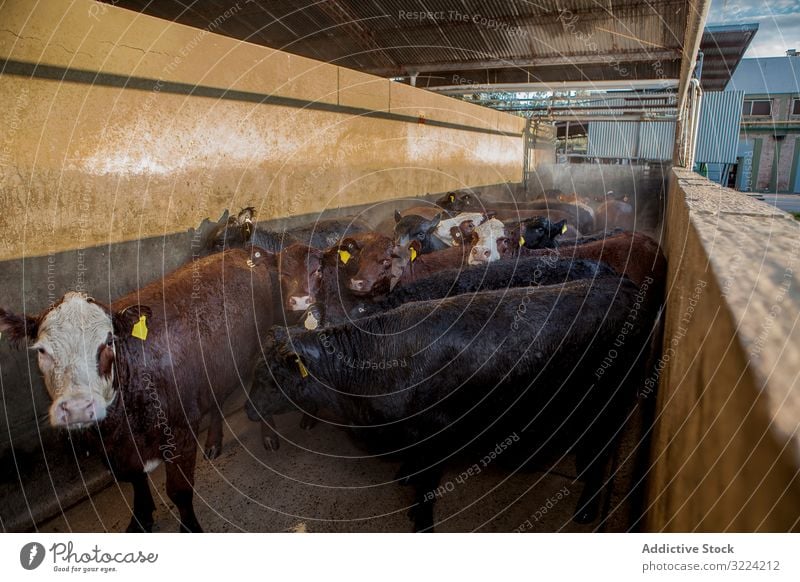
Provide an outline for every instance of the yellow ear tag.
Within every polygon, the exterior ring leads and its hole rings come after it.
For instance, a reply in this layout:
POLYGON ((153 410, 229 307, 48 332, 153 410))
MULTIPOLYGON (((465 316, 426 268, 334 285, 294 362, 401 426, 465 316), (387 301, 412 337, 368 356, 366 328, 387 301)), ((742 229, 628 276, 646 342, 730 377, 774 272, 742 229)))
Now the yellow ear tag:
POLYGON ((415 248, 411 247, 410 250, 410 260, 413 262, 417 257, 417 252, 415 248))
POLYGON ((519 246, 521 247, 525 244, 525 240, 524 237, 520 236, 519 242, 519 246))
POLYGON ((341 250, 338 251, 341 262, 346 265, 350 259, 351 255, 348 251, 339 249, 341 250))
POLYGON ((301 377, 301 378, 305 378, 309 375, 308 371, 302 362, 302 361, 299 356, 296 359, 299 370, 301 377))
POLYGON ((137 323, 134 324, 131 336, 137 338, 145 342, 148 333, 148 329, 146 323, 146 315, 141 315, 137 323))
POLYGON ((455 198, 456 197, 452 194, 449 195, 449 200, 450 202, 454 202, 455 198))
POLYGON ((564 234, 567 230, 567 226, 565 223, 562 227, 561 232, 561 234, 564 234))

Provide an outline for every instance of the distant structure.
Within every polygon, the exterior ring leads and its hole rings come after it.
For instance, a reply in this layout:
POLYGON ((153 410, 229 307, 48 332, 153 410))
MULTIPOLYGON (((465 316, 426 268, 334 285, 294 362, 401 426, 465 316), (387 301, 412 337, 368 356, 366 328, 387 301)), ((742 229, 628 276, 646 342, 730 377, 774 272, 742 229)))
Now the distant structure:
POLYGON ((729 174, 728 185, 745 192, 800 193, 800 58, 794 48, 781 57, 743 59, 735 71, 725 90, 730 91, 743 91, 745 95, 743 103, 736 168, 729 174))

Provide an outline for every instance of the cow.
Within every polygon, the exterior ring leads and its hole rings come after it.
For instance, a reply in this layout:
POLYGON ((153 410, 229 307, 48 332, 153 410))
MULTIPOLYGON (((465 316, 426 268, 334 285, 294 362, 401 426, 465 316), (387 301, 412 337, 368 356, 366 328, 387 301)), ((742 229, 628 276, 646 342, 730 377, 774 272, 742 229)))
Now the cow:
POLYGON ((402 215, 399 211, 395 211, 395 224, 393 233, 394 245, 407 246, 412 239, 420 243, 420 253, 424 254, 448 248, 452 246, 437 236, 437 229, 441 221, 441 214, 438 213, 429 219, 419 215, 413 214, 402 215))
POLYGON ((488 209, 495 213, 495 217, 505 222, 518 221, 536 216, 544 216, 553 221, 566 219, 568 224, 574 226, 580 233, 589 233, 594 231, 595 212, 591 207, 582 203, 568 202, 560 202, 555 198, 530 201, 516 201, 510 202, 477 200, 473 210, 484 212, 488 209))
POLYGON ((488 263, 499 259, 500 255, 497 248, 497 240, 506 236, 505 225, 495 217, 476 227, 473 234, 474 242, 469 255, 468 264, 473 265, 488 263))
POLYGON ((596 228, 603 231, 618 228, 630 231, 635 230, 636 218, 633 207, 627 201, 613 200, 608 200, 599 207, 596 214, 596 228))
POLYGON ((290 333, 277 327, 261 366, 269 369, 254 384, 245 410, 252 421, 273 414, 281 394, 298 407, 309 401, 328 410, 375 454, 396 454, 401 462, 397 479, 414 487, 415 504, 410 513, 416 531, 434 530, 434 504, 443 464, 456 450, 482 450, 482 446, 513 433, 536 452, 551 444, 576 453, 579 476, 587 482, 576 507, 575 520, 585 523, 595 520, 599 507, 607 455, 630 407, 642 366, 637 364, 648 342, 656 301, 637 299, 645 292, 623 276, 548 286, 466 294, 432 302, 418 301, 356 321, 316 330, 290 333), (635 311, 636 317, 608 367, 609 347, 635 311))
POLYGON ((192 504, 197 436, 202 415, 212 413, 205 450, 210 459, 220 453, 222 437, 221 403, 251 376, 260 348, 260 334, 271 326, 281 302, 269 299, 278 297, 271 255, 262 250, 230 249, 187 264, 166 277, 106 305, 82 293, 70 292, 38 316, 19 316, 0 308, 0 330, 18 343, 26 339, 35 352, 51 400, 49 415, 51 426, 76 430, 93 427, 116 479, 133 483, 135 508, 127 531, 152 531, 154 506, 146 475, 164 461, 166 465, 167 493, 180 512, 180 531, 202 531, 192 504))
POLYGON ((367 223, 355 217, 331 218, 321 218, 311 223, 282 231, 275 231, 257 227, 254 221, 255 210, 252 206, 241 210, 236 217, 231 216, 226 223, 220 224, 209 234, 204 245, 206 253, 222 251, 227 248, 241 248, 249 244, 276 254, 291 244, 305 244, 317 249, 324 249, 336 244, 344 235, 369 231, 370 227, 367 223))
POLYGON ((364 306, 359 312, 360 317, 372 315, 414 301, 428 301, 468 293, 525 286, 535 286, 552 285, 580 279, 596 279, 615 276, 620 277, 609 267, 592 260, 578 259, 572 260, 559 258, 554 252, 551 256, 539 257, 523 257, 516 261, 498 261, 491 264, 441 270, 408 283, 397 285, 388 296, 368 306, 364 306))
POLYGON ((368 303, 389 293, 392 280, 392 252, 393 244, 390 238, 374 232, 366 232, 346 237, 338 244, 322 252, 321 256, 319 281, 313 303, 317 310, 310 310, 303 323, 307 329, 314 329, 323 322, 328 323, 343 321, 352 313, 357 313, 356 308, 363 303, 368 303))
POLYGON ((556 249, 528 249, 524 247, 512 247, 503 255, 502 259, 513 259, 519 256, 547 256, 556 253, 561 259, 588 259, 604 262, 618 273, 626 275, 638 285, 649 277, 654 277, 661 285, 666 277, 666 262, 657 242, 644 234, 624 232, 617 235, 603 238, 582 244, 564 245, 556 249))
POLYGON ((451 218, 440 220, 434 232, 434 236, 444 242, 449 246, 463 244, 465 234, 470 236, 465 240, 471 240, 471 235, 475 228, 493 216, 487 216, 487 214, 476 212, 460 213, 451 218))
POLYGON ((451 215, 468 211, 475 206, 475 200, 473 196, 470 192, 460 191, 453 191, 448 192, 436 201, 437 205, 451 215))
POLYGON ((514 247, 523 246, 527 248, 554 248, 558 245, 557 238, 566 233, 570 229, 565 220, 553 223, 546 217, 537 216, 514 226, 506 227, 499 223, 483 225, 476 227, 473 236, 473 246, 470 252, 469 265, 483 264, 492 262, 511 252, 514 247))

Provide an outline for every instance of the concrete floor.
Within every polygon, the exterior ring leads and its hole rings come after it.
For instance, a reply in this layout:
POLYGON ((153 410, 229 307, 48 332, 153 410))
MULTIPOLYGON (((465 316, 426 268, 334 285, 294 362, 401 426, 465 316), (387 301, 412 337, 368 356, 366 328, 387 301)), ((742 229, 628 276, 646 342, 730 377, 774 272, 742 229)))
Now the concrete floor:
MULTIPOLYGON (((294 531, 323 532, 408 532, 411 524, 405 514, 412 502, 412 491, 393 482, 398 462, 366 457, 342 430, 321 423, 309 432, 299 428, 299 415, 284 415, 276 421, 285 438, 278 452, 268 452, 262 448, 258 424, 249 422, 241 410, 228 416, 223 454, 212 462, 198 458, 195 505, 199 521, 207 532, 271 532, 294 531)), ((436 504, 436 532, 512 532, 529 520, 526 531, 588 532, 596 529, 619 530, 619 524, 608 526, 614 520, 582 526, 572 522, 571 516, 583 485, 574 481, 575 471, 572 461, 564 460, 547 472, 491 464, 479 474, 457 483, 455 478, 475 460, 450 464, 442 483, 452 482, 453 486, 436 504), (535 514, 549 503, 550 507, 540 516, 535 514)), ((114 484, 38 527, 41 532, 74 532, 123 531, 129 521, 132 496, 129 484, 114 484)), ((155 531, 177 531, 177 515, 165 494, 163 465, 150 475, 157 507, 155 531)))

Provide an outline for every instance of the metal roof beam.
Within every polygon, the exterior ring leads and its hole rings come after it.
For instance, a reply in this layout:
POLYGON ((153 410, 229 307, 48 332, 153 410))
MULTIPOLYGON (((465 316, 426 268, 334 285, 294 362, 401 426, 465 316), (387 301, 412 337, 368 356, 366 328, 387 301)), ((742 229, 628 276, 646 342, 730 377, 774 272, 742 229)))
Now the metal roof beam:
POLYGON ((639 62, 681 59, 681 50, 664 50, 606 53, 596 53, 580 55, 561 55, 546 57, 495 59, 469 60, 453 62, 415 63, 407 63, 395 68, 377 67, 367 69, 365 71, 379 76, 458 71, 465 70, 506 69, 529 67, 569 66, 592 64, 606 64, 612 62, 639 62))
POLYGON ((678 87, 678 79, 656 79, 638 80, 630 79, 628 80, 573 81, 561 82, 514 83, 483 84, 479 85, 455 85, 431 87, 428 90, 449 95, 455 95, 471 93, 505 92, 589 90, 621 90, 662 89, 678 87))

